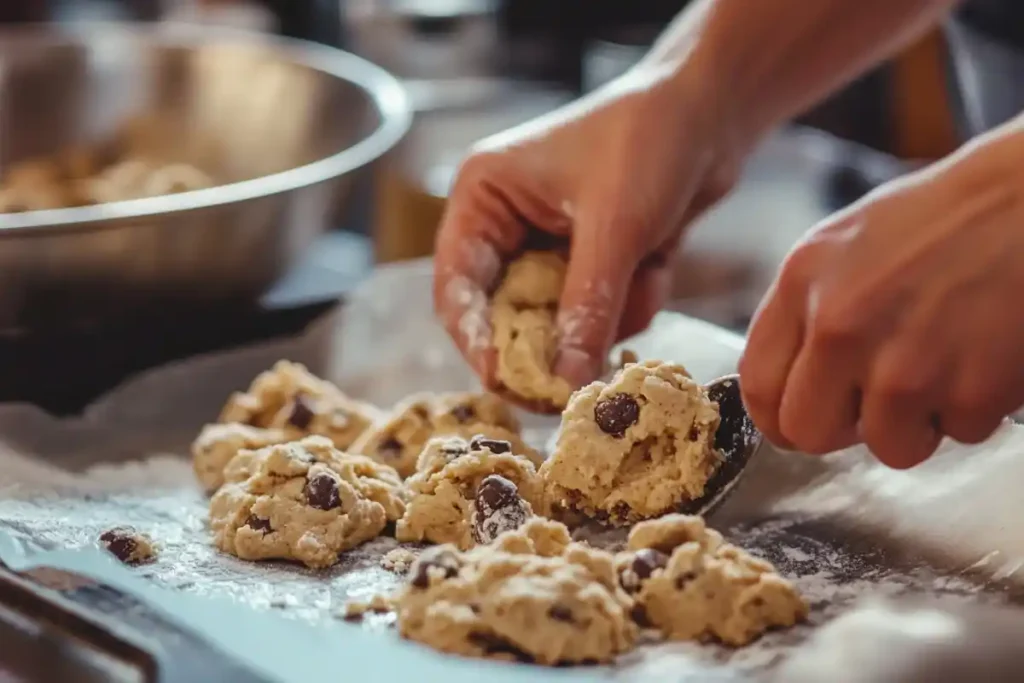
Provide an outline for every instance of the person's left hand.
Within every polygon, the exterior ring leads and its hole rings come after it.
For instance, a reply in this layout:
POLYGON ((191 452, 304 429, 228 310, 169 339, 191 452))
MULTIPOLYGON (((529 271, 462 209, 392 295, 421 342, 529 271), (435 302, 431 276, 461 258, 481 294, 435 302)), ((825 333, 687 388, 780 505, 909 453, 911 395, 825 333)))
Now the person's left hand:
POLYGON ((968 444, 985 440, 1008 414, 1024 404, 1024 132, 1017 123, 971 145, 949 159, 882 188, 815 228, 790 254, 754 320, 740 365, 742 393, 753 419, 769 440, 782 447, 819 455, 862 442, 881 460, 892 467, 911 467, 932 455, 943 435, 968 444))

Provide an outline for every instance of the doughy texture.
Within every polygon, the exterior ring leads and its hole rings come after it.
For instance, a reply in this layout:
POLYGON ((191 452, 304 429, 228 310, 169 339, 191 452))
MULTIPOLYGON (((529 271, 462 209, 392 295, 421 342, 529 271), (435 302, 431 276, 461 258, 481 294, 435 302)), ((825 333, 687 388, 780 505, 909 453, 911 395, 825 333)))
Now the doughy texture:
POLYGON ((661 631, 666 638, 677 640, 718 640, 732 646, 741 646, 753 641, 769 628, 791 626, 807 617, 807 606, 794 587, 776 573, 771 564, 753 557, 741 549, 723 542, 721 535, 706 527, 701 518, 674 514, 636 525, 630 534, 626 551, 618 556, 621 583, 637 602, 634 618, 661 631))
POLYGON ((388 482, 377 483, 360 476, 360 465, 348 462, 348 456, 339 452, 329 462, 316 459, 310 448, 330 448, 330 442, 317 436, 306 440, 273 446, 259 451, 243 451, 237 456, 247 463, 234 469, 229 462, 227 483, 210 499, 210 521, 216 546, 223 551, 248 560, 276 559, 295 560, 314 568, 328 567, 336 562, 340 553, 375 537, 384 529, 387 519, 384 505, 367 495, 368 490, 383 494, 388 482), (250 473, 246 479, 235 481, 244 471, 250 473))
POLYGON ((237 423, 206 425, 192 444, 193 469, 198 480, 207 493, 212 493, 224 483, 224 468, 230 460, 242 450, 254 450, 292 440, 284 430, 276 429, 265 429, 237 423))
POLYGON ((392 412, 364 434, 352 448, 356 452, 370 456, 394 468, 404 477, 412 475, 416 467, 416 462, 428 441, 435 436, 454 435, 468 439, 478 434, 510 442, 515 453, 526 456, 539 465, 542 456, 523 442, 520 436, 520 424, 509 406, 497 396, 484 393, 463 393, 429 394, 424 393, 411 396, 397 405, 392 412))
POLYGON ((303 365, 282 360, 271 369, 256 377, 248 391, 233 394, 222 410, 219 423, 239 423, 261 428, 283 430, 292 440, 313 434, 326 436, 340 449, 347 450, 380 415, 379 409, 366 403, 357 401, 347 396, 332 384, 313 375, 303 365))
POLYGON ((509 265, 504 278, 492 297, 491 308, 494 345, 498 353, 496 377, 506 391, 538 409, 553 412, 563 409, 573 391, 565 380, 552 374, 552 366, 557 348, 556 313, 564 281, 566 268, 565 260, 555 252, 525 252, 509 265))
POLYGON ((552 522, 536 518, 517 530, 502 535, 495 544, 462 553, 452 546, 439 546, 426 550, 412 567, 406 584, 395 598, 400 635, 449 653, 556 665, 607 662, 633 645, 637 630, 629 616, 631 601, 618 584, 611 554, 570 542, 566 529, 552 522), (534 554, 533 549, 544 549, 543 554, 534 554))
POLYGON ((535 468, 529 460, 512 452, 508 442, 477 438, 468 442, 455 436, 431 440, 420 458, 417 473, 405 481, 410 497, 405 514, 396 526, 396 539, 406 542, 450 543, 462 550, 490 542, 503 532, 512 530, 523 524, 533 515, 534 505, 539 504, 541 491, 535 468))
POLYGON ((565 411, 554 452, 540 469, 548 505, 555 511, 577 512, 617 525, 655 517, 677 509, 681 503, 699 498, 721 458, 712 446, 719 422, 718 406, 708 398, 702 386, 694 382, 682 366, 657 361, 626 365, 609 383, 595 382, 577 391, 565 411))
MULTIPOLYGON (((363 496, 381 505, 389 521, 396 521, 404 515, 407 493, 401 478, 394 469, 361 455, 348 453, 338 450, 327 437, 311 436, 294 443, 295 448, 302 453, 301 457, 323 464, 354 485, 363 496)), ((259 450, 241 450, 223 469, 225 483, 241 483, 250 478, 276 450, 264 448, 259 450)))
POLYGON ((101 545, 109 552, 122 562, 129 565, 137 565, 153 561, 157 555, 157 547, 150 537, 129 526, 122 526, 110 529, 102 533, 99 539, 101 545))

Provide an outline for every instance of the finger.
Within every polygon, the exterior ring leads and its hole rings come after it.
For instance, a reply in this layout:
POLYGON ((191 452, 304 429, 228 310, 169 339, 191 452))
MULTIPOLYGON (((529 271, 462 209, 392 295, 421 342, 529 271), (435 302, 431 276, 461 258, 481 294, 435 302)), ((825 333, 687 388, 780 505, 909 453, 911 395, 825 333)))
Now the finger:
POLYGON ((509 211, 502 200, 486 193, 479 184, 459 193, 453 193, 442 221, 436 241, 433 294, 436 313, 462 354, 487 386, 493 389, 496 354, 492 346, 488 296, 500 274, 503 257, 515 251, 524 238, 525 228, 515 215, 509 211))
POLYGON ((644 331, 650 324, 653 318, 663 307, 668 297, 672 281, 672 273, 668 265, 655 265, 648 267, 643 267, 637 272, 632 281, 617 332, 615 341, 620 341, 644 331))
POLYGON ((821 342, 811 331, 792 364, 779 407, 779 427, 785 441, 805 453, 821 455, 851 446, 858 441, 857 428, 860 398, 855 369, 858 363, 854 350, 841 343, 821 342))
POLYGON ((574 231, 565 283, 559 304, 558 323, 559 347, 554 366, 555 373, 564 378, 573 386, 581 386, 595 380, 602 371, 608 351, 615 339, 637 263, 636 247, 624 242, 633 239, 636 233, 583 214, 574 231))
POLYGON ((754 422, 768 440, 780 448, 792 449, 792 444, 784 437, 780 422, 780 409, 789 373, 803 343, 809 264, 805 263, 808 258, 795 251, 787 260, 756 312, 751 324, 746 345, 739 362, 740 384, 745 405, 754 422))
POLYGON ((882 348, 869 374, 864 393, 859 429, 861 438, 877 459, 893 468, 906 469, 921 463, 934 453, 942 438, 933 403, 937 390, 943 381, 944 355, 934 340, 924 336, 910 336, 904 331, 899 338, 882 348))

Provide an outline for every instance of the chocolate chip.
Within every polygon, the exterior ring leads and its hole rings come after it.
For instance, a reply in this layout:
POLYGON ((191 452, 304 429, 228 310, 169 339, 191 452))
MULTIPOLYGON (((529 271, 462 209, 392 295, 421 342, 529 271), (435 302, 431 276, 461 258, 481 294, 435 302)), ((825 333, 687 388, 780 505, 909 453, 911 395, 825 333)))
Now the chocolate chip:
POLYGON ((129 562, 138 545, 134 535, 134 530, 126 527, 120 527, 106 531, 100 536, 100 540, 106 549, 122 562, 129 562))
POLYGON ((471 632, 467 637, 470 642, 482 648, 486 654, 492 655, 497 654, 507 654, 513 656, 518 662, 525 663, 531 663, 535 661, 533 657, 509 641, 499 636, 493 634, 477 632, 471 632))
POLYGON ((475 418, 476 412, 472 406, 467 404, 461 404, 452 408, 450 412, 453 417, 459 422, 464 424, 469 422, 475 418))
POLYGON ((453 577, 459 572, 460 560, 452 551, 446 548, 438 548, 434 547, 422 552, 410 572, 410 584, 416 588, 425 588, 429 586, 431 574, 440 574, 445 579, 453 577))
POLYGON ((617 394, 610 398, 597 403, 594 409, 594 415, 595 421, 601 430, 607 434, 617 437, 621 437, 627 429, 638 421, 639 417, 640 407, 635 398, 627 394, 617 394))
POLYGON ((473 536, 477 543, 482 544, 490 543, 502 533, 516 529, 524 523, 529 515, 526 507, 518 492, 516 485, 511 481, 497 474, 493 474, 484 478, 478 487, 474 500, 474 519, 473 536))
POLYGON ((700 434, 696 426, 691 426, 688 433, 687 438, 690 442, 696 442, 698 439, 700 434))
POLYGON ((396 459, 400 457, 403 449, 403 444, 394 437, 390 437, 379 444, 377 450, 378 454, 382 456, 396 459))
POLYGON ((309 404, 307 400, 303 395, 299 394, 294 397, 291 412, 288 418, 288 423, 298 429, 303 430, 308 429, 315 416, 315 412, 309 404))
POLYGON ((640 581, 645 580, 651 577, 655 570, 666 568, 670 557, 654 549, 645 548, 637 551, 629 567, 640 581))
POLYGON ((246 520, 245 525, 257 531, 261 531, 265 535, 273 530, 268 519, 261 518, 255 515, 250 515, 246 520))
POLYGON ((308 479, 304 489, 304 493, 307 503, 311 507, 327 511, 340 506, 340 497, 337 483, 335 478, 325 472, 321 472, 308 479))
POLYGON ((547 614, 551 619, 566 623, 574 623, 575 621, 571 610, 565 606, 559 605, 552 605, 548 610, 547 614))
POLYGON ((444 443, 440 447, 440 453, 450 460, 467 455, 469 451, 468 447, 462 442, 452 440, 444 443))
POLYGON ((470 449, 473 451, 479 451, 485 449, 489 450, 495 454, 509 453, 512 449, 510 441, 487 438, 483 435, 475 435, 470 442, 470 449))
POLYGON ((676 577, 675 582, 675 587, 677 590, 681 590, 685 588, 688 583, 697 578, 697 574, 694 572, 687 572, 676 577))
POLYGON ((620 501, 613 506, 612 511, 612 516, 618 520, 624 521, 628 519, 631 512, 631 509, 629 505, 623 501, 620 501))
POLYGON ((653 625, 649 618, 646 608, 642 605, 638 603, 633 606, 630 613, 633 620, 636 624, 643 628, 648 628, 653 625))

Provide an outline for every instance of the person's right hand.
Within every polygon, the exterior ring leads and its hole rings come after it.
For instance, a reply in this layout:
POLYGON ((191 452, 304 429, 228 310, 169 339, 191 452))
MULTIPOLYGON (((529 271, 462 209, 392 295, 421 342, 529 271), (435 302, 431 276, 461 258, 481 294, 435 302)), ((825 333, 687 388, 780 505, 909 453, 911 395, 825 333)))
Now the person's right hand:
POLYGON ((453 338, 486 387, 494 388, 495 351, 492 346, 487 296, 497 284, 504 263, 523 247, 528 233, 535 229, 570 242, 568 273, 558 313, 559 349, 553 370, 576 388, 598 377, 613 342, 643 330, 666 300, 669 281, 668 263, 686 225, 733 187, 738 167, 738 145, 723 134, 730 130, 728 116, 715 105, 714 89, 686 80, 686 76, 646 65, 588 97, 544 117, 480 142, 463 164, 454 184, 436 243, 435 308, 453 338))

